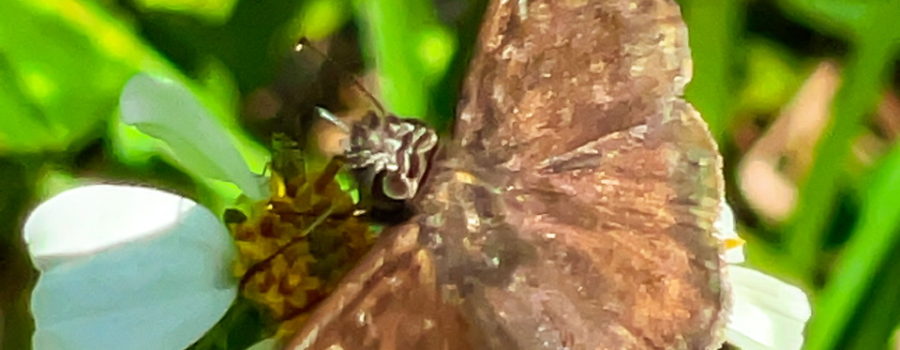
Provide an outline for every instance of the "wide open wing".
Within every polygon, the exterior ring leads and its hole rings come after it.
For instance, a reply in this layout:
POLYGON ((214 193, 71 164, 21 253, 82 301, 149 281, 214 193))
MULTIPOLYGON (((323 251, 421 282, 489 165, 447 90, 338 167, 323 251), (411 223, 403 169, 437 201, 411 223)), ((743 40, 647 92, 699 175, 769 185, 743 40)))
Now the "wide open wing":
POLYGON ((690 70, 685 31, 675 4, 668 0, 560 0, 495 1, 491 4, 464 92, 455 141, 414 203, 421 213, 409 223, 395 228, 314 314, 289 348, 305 349, 687 349, 718 347, 726 298, 722 281, 719 251, 711 229, 722 193, 720 161, 714 144, 696 112, 679 97, 690 70))

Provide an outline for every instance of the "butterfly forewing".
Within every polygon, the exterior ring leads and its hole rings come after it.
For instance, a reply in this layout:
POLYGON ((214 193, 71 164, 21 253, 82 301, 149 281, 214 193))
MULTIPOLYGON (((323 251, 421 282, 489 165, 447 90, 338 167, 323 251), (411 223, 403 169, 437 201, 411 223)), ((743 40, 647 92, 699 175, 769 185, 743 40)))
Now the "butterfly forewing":
POLYGON ((455 138, 438 157, 419 195, 410 202, 418 214, 406 224, 388 229, 381 243, 316 312, 290 346, 295 349, 700 349, 718 347, 726 292, 721 281, 719 249, 711 230, 723 189, 717 150, 698 114, 680 96, 691 70, 686 35, 676 4, 668 0, 568 0, 496 1, 490 5, 463 93, 455 138))
POLYGON ((638 125, 658 126, 667 115, 666 111, 681 93, 685 83, 690 79, 690 59, 685 28, 674 0, 630 0, 596 1, 580 0, 576 1, 538 1, 494 2, 480 35, 479 48, 473 60, 465 87, 457 129, 459 139, 471 152, 513 169, 533 166, 553 156, 561 156, 603 136, 638 125))

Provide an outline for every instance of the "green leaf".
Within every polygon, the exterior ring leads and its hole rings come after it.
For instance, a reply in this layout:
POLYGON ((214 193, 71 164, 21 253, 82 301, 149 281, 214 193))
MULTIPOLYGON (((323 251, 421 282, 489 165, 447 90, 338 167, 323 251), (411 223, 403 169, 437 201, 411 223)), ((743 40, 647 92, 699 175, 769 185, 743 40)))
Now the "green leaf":
POLYGON ((140 43, 125 26, 91 2, 83 2, 71 0, 38 1, 0 0, 0 13, 4 14, 0 26, 0 153, 11 152, 64 151, 74 144, 101 130, 100 123, 112 114, 120 88, 129 77, 140 68, 159 70, 164 66, 155 58, 155 54, 140 43))
POLYGON ((46 120, 40 108, 34 103, 29 95, 18 82, 18 78, 5 56, 0 56, 0 108, 3 112, 0 116, 0 153, 19 152, 34 152, 40 150, 42 146, 57 142, 52 123, 46 120))
POLYGON ((349 19, 350 14, 349 3, 342 0, 338 1, 332 0, 311 0, 305 2, 300 12, 299 24, 303 27, 300 31, 303 37, 313 40, 323 39, 337 30, 349 19))
POLYGON ((135 4, 144 10, 153 10, 184 14, 192 16, 211 23, 222 23, 226 21, 231 14, 237 0, 135 0, 135 4))

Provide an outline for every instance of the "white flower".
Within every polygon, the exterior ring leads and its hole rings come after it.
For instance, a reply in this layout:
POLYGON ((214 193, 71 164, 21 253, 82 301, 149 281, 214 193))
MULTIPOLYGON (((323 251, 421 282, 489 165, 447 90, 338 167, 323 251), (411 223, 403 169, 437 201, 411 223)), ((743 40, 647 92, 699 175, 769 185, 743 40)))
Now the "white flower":
POLYGON ((195 341, 223 315, 235 297, 237 284, 229 273, 235 250, 227 229, 209 210, 186 198, 154 189, 128 186, 92 185, 66 191, 41 204, 29 217, 24 228, 24 236, 30 254, 41 274, 32 296, 32 310, 36 323, 34 349, 182 349, 195 341))
MULTIPOLYGON (((237 253, 227 228, 210 210, 187 198, 152 188, 116 185, 91 185, 65 191, 39 205, 28 217, 23 232, 30 256, 41 273, 30 302, 36 326, 33 342, 35 349, 183 349, 196 341, 223 316, 236 297, 238 283, 230 272, 237 253)), ((232 143, 234 139, 189 90, 173 81, 138 75, 127 84, 121 98, 123 119, 140 130, 165 142, 181 166, 196 177, 217 179, 235 184, 250 198, 261 198, 267 194, 263 179, 250 171, 243 154, 232 143)))
POLYGON ((729 320, 725 333, 727 342, 745 350, 785 350, 800 349, 803 344, 803 332, 805 325, 811 314, 809 303, 806 294, 798 288, 755 270, 736 265, 744 261, 742 246, 743 241, 737 235, 734 225, 734 218, 731 208, 724 202, 715 226, 720 238, 726 246, 725 259, 730 265, 727 272, 728 282, 731 286, 733 302, 729 320))

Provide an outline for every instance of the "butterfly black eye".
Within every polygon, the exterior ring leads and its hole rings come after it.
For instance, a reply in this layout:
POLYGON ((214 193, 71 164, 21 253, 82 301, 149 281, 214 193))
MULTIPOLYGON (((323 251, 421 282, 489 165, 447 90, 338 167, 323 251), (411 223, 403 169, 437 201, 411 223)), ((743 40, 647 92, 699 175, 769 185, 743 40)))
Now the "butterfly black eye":
POLYGON ((403 174, 392 172, 386 174, 381 182, 381 189, 386 196, 393 199, 405 199, 413 197, 417 189, 416 184, 403 174))

